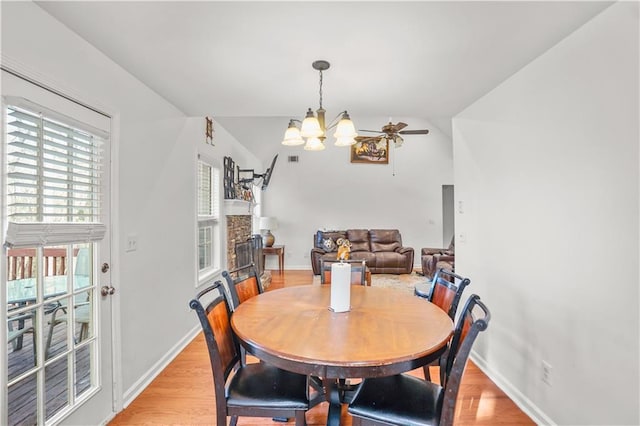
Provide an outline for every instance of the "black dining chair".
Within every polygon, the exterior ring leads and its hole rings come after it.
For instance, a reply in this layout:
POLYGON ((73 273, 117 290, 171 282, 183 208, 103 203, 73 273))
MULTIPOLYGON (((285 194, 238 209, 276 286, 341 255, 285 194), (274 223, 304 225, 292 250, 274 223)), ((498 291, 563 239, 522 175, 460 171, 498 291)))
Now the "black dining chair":
MULTIPOLYGON (((445 269, 439 269, 435 274, 431 282, 416 285, 414 289, 414 294, 419 297, 425 298, 448 314, 451 319, 455 321, 457 308, 464 290, 471 282, 469 278, 463 277, 445 269)), ((423 367, 424 375, 427 380, 430 380, 429 366, 439 364, 438 359, 434 362, 423 367)))
POLYGON ((248 265, 228 271, 223 271, 222 274, 226 281, 232 304, 234 311, 243 302, 248 299, 264 292, 264 290, 256 269, 255 264, 252 263, 248 265))
POLYGON ((441 362, 441 385, 411 375, 403 374, 387 377, 364 379, 355 394, 348 408, 348 412, 353 416, 353 426, 372 425, 380 425, 449 426, 453 424, 456 400, 461 381, 471 348, 479 333, 487 329, 490 319, 490 312, 477 295, 472 295, 468 300, 456 325, 448 354, 441 362))
POLYGON ((216 282, 200 292, 189 303, 190 308, 196 311, 202 327, 209 354, 213 377, 216 402, 216 416, 217 426, 227 426, 227 416, 231 416, 231 425, 236 426, 238 416, 295 418, 295 425, 302 426, 306 424, 305 414, 309 407, 308 384, 306 376, 282 370, 264 363, 245 364, 240 363, 240 351, 238 342, 231 327, 231 312, 221 280, 216 282))

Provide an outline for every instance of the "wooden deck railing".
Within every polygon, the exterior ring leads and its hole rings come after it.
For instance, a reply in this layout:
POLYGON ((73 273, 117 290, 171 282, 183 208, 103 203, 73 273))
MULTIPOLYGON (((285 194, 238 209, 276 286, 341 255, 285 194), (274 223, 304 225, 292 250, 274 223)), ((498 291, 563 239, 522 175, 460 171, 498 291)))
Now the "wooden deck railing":
MULTIPOLYGON (((7 279, 12 280, 35 277, 37 272, 36 248, 29 248, 27 249, 8 249, 7 254, 7 279)), ((44 276, 63 275, 67 273, 67 252, 66 248, 45 248, 43 254, 43 264, 44 276)), ((76 249, 73 255, 77 255, 78 249, 76 249)))

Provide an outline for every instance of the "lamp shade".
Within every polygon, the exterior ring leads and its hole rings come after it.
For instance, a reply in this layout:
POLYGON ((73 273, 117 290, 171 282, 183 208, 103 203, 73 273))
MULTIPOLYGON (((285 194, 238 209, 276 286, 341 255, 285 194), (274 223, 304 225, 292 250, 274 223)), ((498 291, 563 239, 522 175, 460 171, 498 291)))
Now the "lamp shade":
POLYGON ((278 228, 278 223, 276 218, 274 217, 260 217, 259 222, 259 229, 262 230, 274 230, 278 228))
POLYGON ((344 112, 341 118, 336 127, 336 132, 333 134, 336 139, 355 138, 357 135, 355 127, 348 114, 344 112))
POLYGON ((349 146, 355 144, 356 142, 355 138, 351 137, 346 137, 342 138, 338 138, 335 143, 334 145, 340 147, 349 146))
POLYGON ((306 142, 302 139, 300 131, 293 121, 292 119, 285 133, 284 138, 282 142, 283 145, 292 146, 301 145, 306 142))
POLYGON ((306 143, 304 147, 304 150, 313 151, 320 151, 325 149, 325 146, 320 139, 316 137, 311 137, 313 138, 308 138, 306 143))
POLYGON ((323 131, 318 120, 311 109, 309 109, 305 118, 302 123, 300 131, 302 137, 308 138, 319 137, 323 135, 323 131))

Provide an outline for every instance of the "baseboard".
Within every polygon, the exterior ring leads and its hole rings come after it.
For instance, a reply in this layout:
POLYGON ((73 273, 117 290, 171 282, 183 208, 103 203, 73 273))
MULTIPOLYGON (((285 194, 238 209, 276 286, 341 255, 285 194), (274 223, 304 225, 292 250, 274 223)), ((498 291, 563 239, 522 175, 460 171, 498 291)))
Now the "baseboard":
POLYGON ((181 353, 184 349, 196 336, 201 330, 200 325, 197 325, 191 330, 177 343, 157 362, 127 390, 124 392, 123 399, 123 410, 140 395, 145 388, 174 360, 177 355, 181 353))
POLYGON ((552 426, 557 425, 553 421, 528 398, 517 389, 512 383, 499 373, 490 367, 485 360, 472 350, 470 357, 482 372, 491 380, 526 414, 538 425, 547 425, 552 426))

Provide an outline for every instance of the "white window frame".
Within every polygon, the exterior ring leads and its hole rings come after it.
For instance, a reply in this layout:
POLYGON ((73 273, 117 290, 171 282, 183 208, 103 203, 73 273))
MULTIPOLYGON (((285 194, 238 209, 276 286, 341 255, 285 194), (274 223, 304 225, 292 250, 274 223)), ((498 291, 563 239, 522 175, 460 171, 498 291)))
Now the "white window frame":
POLYGON ((199 153, 197 157, 196 164, 196 229, 195 247, 196 251, 196 268, 198 276, 196 287, 210 281, 213 276, 221 272, 222 251, 221 242, 221 229, 222 225, 220 216, 221 206, 221 170, 217 162, 203 154, 199 153), (209 201, 210 205, 211 214, 200 214, 200 198, 201 194, 200 187, 201 180, 200 171, 200 164, 210 167, 211 173, 211 189, 210 193, 211 197, 209 201), (210 248, 209 265, 200 269, 200 230, 205 227, 211 227, 211 239, 210 248))

